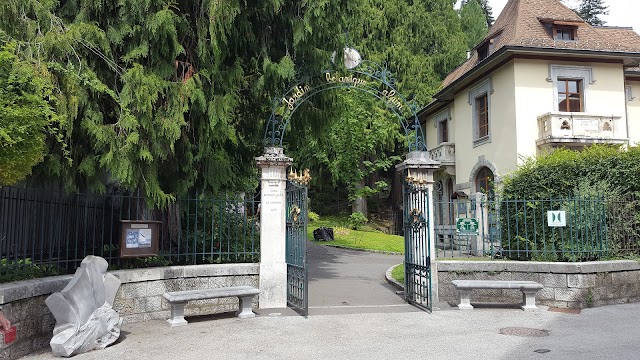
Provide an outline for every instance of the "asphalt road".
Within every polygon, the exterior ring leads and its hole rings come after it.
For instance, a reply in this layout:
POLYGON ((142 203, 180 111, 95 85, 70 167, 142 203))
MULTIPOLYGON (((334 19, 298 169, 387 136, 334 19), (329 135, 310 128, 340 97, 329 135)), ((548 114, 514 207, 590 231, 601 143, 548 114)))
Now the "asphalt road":
MULTIPOLYGON (((431 314, 423 312, 374 313, 299 316, 282 309, 260 310, 255 318, 241 319, 229 316, 191 318, 187 326, 172 328, 163 320, 123 325, 121 340, 106 349, 74 356, 75 360, 114 359, 284 359, 420 359, 501 360, 524 359, 600 360, 604 359, 629 360, 640 358, 640 347, 638 325, 640 321, 640 304, 627 304, 583 310, 579 315, 546 311, 528 312, 510 308, 487 308, 468 311, 450 310, 438 310, 431 314), (512 335, 500 334, 501 330, 512 335), (542 333, 548 336, 533 336, 542 333)), ((30 359, 54 359, 48 351, 26 357, 30 359)))
POLYGON ((345 313, 376 312, 393 312, 420 311, 405 303, 401 296, 396 294, 397 289, 387 283, 384 276, 387 269, 403 261, 403 256, 341 249, 308 242, 307 255, 309 282, 309 315, 345 313))

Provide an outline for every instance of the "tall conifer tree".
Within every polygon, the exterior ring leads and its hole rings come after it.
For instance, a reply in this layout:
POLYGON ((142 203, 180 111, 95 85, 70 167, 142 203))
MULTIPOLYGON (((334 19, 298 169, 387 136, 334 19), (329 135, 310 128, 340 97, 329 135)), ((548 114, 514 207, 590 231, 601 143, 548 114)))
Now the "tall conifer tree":
POLYGON ((579 5, 574 11, 582 18, 588 23, 592 25, 599 26, 605 25, 606 22, 599 18, 602 15, 608 15, 608 5, 605 5, 603 0, 581 0, 579 5))
POLYGON ((485 14, 482 8, 478 2, 478 0, 470 0, 461 6, 460 13, 461 25, 466 38, 468 50, 474 48, 486 35, 488 29, 485 14))
POLYGON ((69 147, 71 163, 65 161, 58 146, 51 146, 43 164, 36 169, 44 178, 62 178, 66 189, 104 192, 111 184, 130 191, 140 190, 153 204, 164 204, 178 196, 194 191, 213 191, 246 187, 254 177, 254 157, 261 152, 264 121, 268 116, 271 102, 303 68, 319 70, 326 67, 331 51, 339 47, 344 19, 358 7, 358 0, 328 0, 293 2, 270 0, 262 3, 209 0, 92 1, 5 0, 0 3, 0 36, 17 42, 16 54, 23 60, 45 65, 55 79, 58 109, 66 116, 65 142, 69 147))
POLYGON ((484 14, 487 28, 491 27, 495 21, 495 19, 492 13, 492 9, 489 5, 487 0, 462 0, 461 4, 461 8, 471 1, 477 1, 481 8, 484 14))

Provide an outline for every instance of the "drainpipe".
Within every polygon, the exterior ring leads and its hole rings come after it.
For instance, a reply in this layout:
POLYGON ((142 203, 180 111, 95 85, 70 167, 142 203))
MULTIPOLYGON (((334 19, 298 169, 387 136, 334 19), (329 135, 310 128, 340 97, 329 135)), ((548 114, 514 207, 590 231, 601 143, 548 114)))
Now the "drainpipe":
POLYGON ((626 134, 628 141, 628 146, 632 145, 631 142, 630 136, 629 121, 629 116, 628 107, 629 99, 626 97, 628 96, 626 90, 627 86, 626 79, 623 87, 624 93, 625 113, 625 118, 626 134))

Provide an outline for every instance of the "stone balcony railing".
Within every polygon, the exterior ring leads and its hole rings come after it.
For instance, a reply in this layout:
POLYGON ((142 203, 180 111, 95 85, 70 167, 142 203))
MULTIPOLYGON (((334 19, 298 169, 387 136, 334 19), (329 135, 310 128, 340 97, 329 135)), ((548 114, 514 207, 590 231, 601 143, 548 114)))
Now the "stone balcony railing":
POLYGON ((455 144, 451 142, 444 142, 429 150, 430 155, 432 159, 440 162, 444 166, 450 166, 455 165, 455 144))
POLYGON ((542 115, 538 117, 538 121, 539 137, 536 143, 540 146, 553 143, 572 144, 613 143, 623 143, 627 141, 627 132, 621 116, 603 115, 599 115, 584 113, 574 113, 554 112, 542 115))

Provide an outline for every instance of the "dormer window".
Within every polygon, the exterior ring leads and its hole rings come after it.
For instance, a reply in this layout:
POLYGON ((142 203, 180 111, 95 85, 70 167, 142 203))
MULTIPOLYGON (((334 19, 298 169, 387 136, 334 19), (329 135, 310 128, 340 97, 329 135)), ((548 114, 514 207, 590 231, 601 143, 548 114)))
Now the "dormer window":
POLYGON ((574 41, 578 40, 577 33, 578 28, 584 25, 584 21, 570 20, 560 20, 545 18, 539 18, 539 20, 554 40, 559 41, 574 41))
POLYGON ((494 35, 494 36, 477 47, 478 59, 480 61, 481 61, 488 57, 495 49, 495 47, 499 40, 501 35, 501 30, 494 35))
POLYGON ((489 44, 487 41, 486 43, 481 45, 477 50, 478 54, 478 60, 481 61, 489 56, 489 44))
POLYGON ((576 30, 578 30, 574 27, 560 26, 562 27, 555 26, 554 29, 554 39, 557 40, 572 41, 576 39, 576 30))

